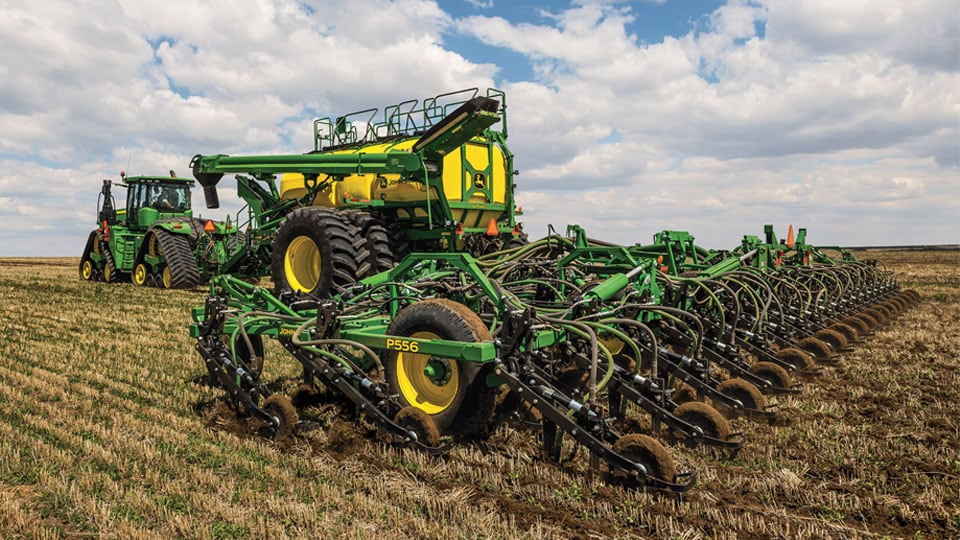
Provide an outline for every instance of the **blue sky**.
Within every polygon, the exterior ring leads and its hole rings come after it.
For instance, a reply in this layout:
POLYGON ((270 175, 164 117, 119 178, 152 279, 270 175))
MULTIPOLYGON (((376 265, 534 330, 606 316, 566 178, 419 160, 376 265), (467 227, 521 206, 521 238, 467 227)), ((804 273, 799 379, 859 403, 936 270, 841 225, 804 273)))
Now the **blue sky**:
MULTIPOLYGON (((955 0, 840 2, 824 0, 635 1, 375 0, 269 0, 154 3, 140 0, 0 4, 0 212, 0 255, 78 256, 87 232, 94 227, 96 197, 102 178, 118 178, 119 169, 145 174, 182 171, 194 153, 298 153, 309 149, 311 119, 476 86, 502 88, 508 95, 511 145, 520 170, 518 196, 530 235, 542 235, 549 224, 580 223, 595 237, 623 243, 646 242, 660 229, 688 229, 706 247, 731 248, 743 234, 760 234, 764 224, 807 226, 812 241, 825 244, 878 245, 960 242, 960 19, 955 0)), ((226 207, 212 218, 239 207, 237 198, 220 189, 226 207)))

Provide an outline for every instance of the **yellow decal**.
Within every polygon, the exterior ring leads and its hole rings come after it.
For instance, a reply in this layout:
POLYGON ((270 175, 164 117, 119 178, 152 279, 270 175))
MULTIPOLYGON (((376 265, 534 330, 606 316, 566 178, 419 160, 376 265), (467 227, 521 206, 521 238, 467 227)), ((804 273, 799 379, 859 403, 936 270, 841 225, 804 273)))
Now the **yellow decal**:
POLYGON ((292 336, 295 334, 295 330, 290 328, 281 328, 279 332, 279 335, 284 336, 292 336))
POLYGON ((407 340, 388 338, 386 341, 386 348, 406 352, 413 352, 415 353, 419 351, 419 346, 417 342, 407 340))

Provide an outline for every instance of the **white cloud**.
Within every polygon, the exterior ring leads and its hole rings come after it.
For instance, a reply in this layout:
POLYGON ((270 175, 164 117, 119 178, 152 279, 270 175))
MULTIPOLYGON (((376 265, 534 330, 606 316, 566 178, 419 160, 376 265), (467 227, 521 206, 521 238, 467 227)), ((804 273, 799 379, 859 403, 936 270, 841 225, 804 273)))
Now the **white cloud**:
MULTIPOLYGON (((184 176, 192 153, 300 152, 311 147, 310 119, 467 87, 493 85, 499 66, 474 62, 444 45, 445 35, 456 32, 523 55, 534 69, 534 80, 498 81, 508 94, 511 145, 520 171, 518 197, 531 233, 542 233, 547 223, 581 222, 592 236, 623 242, 647 241, 658 229, 688 229, 711 248, 733 245, 743 233, 759 234, 766 222, 808 226, 811 238, 830 243, 960 242, 960 76, 958 72, 960 21, 952 0, 896 1, 730 0, 686 33, 645 44, 634 33, 643 23, 637 2, 576 1, 567 9, 544 14, 539 24, 512 22, 508 16, 475 16, 456 21, 430 0, 261 0, 249 2, 154 2, 123 0, 117 4, 41 2, 0 4, 0 166, 0 254, 76 254, 93 218, 100 181, 127 167, 132 174, 162 174, 172 168, 184 176), (29 213, 42 243, 21 224, 29 213)), ((228 210, 239 206, 227 184, 221 191, 228 210)), ((488 13, 508 14, 501 2, 488 13)))

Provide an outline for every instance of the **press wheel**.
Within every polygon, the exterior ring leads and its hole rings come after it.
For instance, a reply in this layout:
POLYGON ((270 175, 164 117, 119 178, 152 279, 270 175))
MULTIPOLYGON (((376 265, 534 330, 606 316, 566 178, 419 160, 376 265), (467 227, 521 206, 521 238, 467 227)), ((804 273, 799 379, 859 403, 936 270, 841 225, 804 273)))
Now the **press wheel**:
POLYGON ((279 420, 279 425, 273 434, 273 438, 279 440, 289 437, 292 433, 294 427, 298 421, 298 416, 297 411, 288 397, 281 394, 271 394, 263 403, 262 408, 269 414, 279 420))
POLYGON ((440 441, 440 433, 438 428, 432 417, 422 410, 412 406, 408 406, 401 409, 394 417, 394 422, 406 429, 415 433, 418 441, 428 446, 437 447, 440 441))
POLYGON ((676 476, 676 467, 672 458, 664 446, 655 439, 649 436, 640 434, 628 434, 618 439, 613 445, 613 450, 624 457, 643 466, 646 470, 648 475, 669 482, 673 482, 676 476))
POLYGON ((835 355, 830 345, 816 337, 808 337, 802 339, 795 344, 796 347, 807 352, 817 360, 820 361, 828 360, 835 355))
POLYGON ((789 374, 784 368, 777 364, 770 362, 758 362, 750 367, 749 371, 754 375, 770 382, 773 387, 788 389, 792 386, 792 380, 789 374))
POLYGON ((763 410, 767 404, 767 400, 755 385, 741 378, 731 378, 720 383, 717 388, 718 391, 726 396, 741 402, 746 409, 757 410, 763 410))
POLYGON ((776 357, 779 359, 794 366, 799 371, 805 371, 812 370, 816 367, 813 358, 808 352, 792 347, 788 347, 777 351, 776 357))
POLYGON ((725 440, 730 432, 730 427, 728 421, 714 408, 706 403, 695 401, 691 401, 680 405, 674 410, 673 414, 685 422, 701 429, 703 434, 721 440, 725 440))

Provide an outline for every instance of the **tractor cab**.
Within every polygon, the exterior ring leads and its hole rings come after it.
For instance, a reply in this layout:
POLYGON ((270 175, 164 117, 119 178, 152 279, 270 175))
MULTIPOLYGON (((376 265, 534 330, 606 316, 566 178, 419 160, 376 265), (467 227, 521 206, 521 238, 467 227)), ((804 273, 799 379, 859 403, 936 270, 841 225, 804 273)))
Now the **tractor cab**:
POLYGON ((145 229, 157 220, 175 217, 192 218, 191 199, 191 188, 195 181, 188 179, 181 179, 174 176, 166 177, 144 176, 127 177, 122 176, 123 181, 127 187, 127 201, 125 215, 127 226, 133 229, 145 229))

